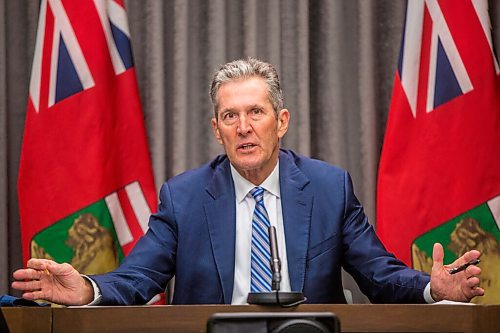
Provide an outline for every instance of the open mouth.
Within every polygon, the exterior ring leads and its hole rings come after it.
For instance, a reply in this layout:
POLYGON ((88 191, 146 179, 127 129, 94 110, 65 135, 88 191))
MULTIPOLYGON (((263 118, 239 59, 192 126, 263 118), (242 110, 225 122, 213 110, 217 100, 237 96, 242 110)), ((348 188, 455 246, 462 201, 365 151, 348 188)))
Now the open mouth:
POLYGON ((256 145, 251 143, 245 143, 247 144, 243 144, 239 146, 238 145, 238 149, 243 150, 249 150, 255 147, 256 147, 256 145))

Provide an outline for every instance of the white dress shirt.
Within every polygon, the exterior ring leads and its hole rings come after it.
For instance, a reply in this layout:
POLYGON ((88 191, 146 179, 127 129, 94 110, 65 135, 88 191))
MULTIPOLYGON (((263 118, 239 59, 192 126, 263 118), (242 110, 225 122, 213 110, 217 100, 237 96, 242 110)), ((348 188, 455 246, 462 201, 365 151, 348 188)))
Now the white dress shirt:
MULTIPOLYGON (((241 176, 231 164, 231 172, 235 187, 236 205, 236 232, 234 284, 231 304, 247 304, 247 296, 250 291, 251 267, 251 249, 252 227, 252 220, 255 204, 255 200, 249 192, 256 186, 241 176)), ((264 204, 268 213, 270 224, 276 228, 279 255, 281 260, 281 274, 282 280, 280 286, 280 291, 290 291, 290 284, 288 270, 284 229, 280 195, 279 176, 279 161, 273 171, 263 183, 258 185, 264 189, 264 204)))

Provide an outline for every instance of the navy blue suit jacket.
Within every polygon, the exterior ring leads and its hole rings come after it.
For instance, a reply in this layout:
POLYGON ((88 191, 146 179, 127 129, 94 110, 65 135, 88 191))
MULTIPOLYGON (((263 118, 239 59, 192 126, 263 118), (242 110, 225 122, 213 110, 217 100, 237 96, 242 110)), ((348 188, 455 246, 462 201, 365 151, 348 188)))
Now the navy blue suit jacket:
MULTIPOLYGON (((302 291, 310 303, 345 303, 341 277, 341 266, 353 276, 362 291, 373 303, 424 303, 423 291, 430 277, 426 274, 410 269, 385 250, 368 221, 359 202, 354 195, 351 179, 347 172, 323 162, 297 155, 289 150, 280 150, 280 181, 282 209, 291 287, 293 291, 302 291)), ((159 212, 151 216, 148 233, 138 241, 133 250, 116 271, 103 275, 93 276, 103 295, 102 304, 143 304, 159 292, 163 291, 168 281, 176 275, 173 304, 208 304, 231 303, 233 287, 235 255, 235 192, 227 155, 221 155, 210 163, 172 178, 161 187, 159 212)))

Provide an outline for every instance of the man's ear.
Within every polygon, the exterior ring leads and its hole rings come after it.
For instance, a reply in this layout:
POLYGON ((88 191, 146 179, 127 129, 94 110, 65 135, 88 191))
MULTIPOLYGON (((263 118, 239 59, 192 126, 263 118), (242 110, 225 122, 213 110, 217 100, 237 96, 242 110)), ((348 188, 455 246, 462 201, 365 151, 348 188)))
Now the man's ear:
POLYGON ((286 133, 288 129, 290 117, 290 113, 287 109, 283 109, 279 111, 278 116, 278 137, 281 139, 286 133))
POLYGON ((217 122, 218 121, 214 118, 212 118, 211 121, 212 128, 215 136, 220 145, 224 144, 222 142, 222 141, 218 127, 217 122))

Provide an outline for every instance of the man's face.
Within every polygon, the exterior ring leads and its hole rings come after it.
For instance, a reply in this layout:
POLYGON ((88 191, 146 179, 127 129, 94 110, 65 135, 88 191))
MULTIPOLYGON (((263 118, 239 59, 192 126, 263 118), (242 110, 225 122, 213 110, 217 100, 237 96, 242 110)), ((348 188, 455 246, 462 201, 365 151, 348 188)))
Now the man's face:
POLYGON ((256 77, 230 82, 221 85, 217 94, 218 106, 218 119, 212 118, 212 126, 217 140, 222 144, 231 163, 240 174, 255 185, 260 185, 272 171, 277 163, 279 150, 279 141, 284 135, 288 128, 289 112, 285 109, 279 111, 278 118, 275 114, 268 96, 267 86, 263 79, 256 77))

